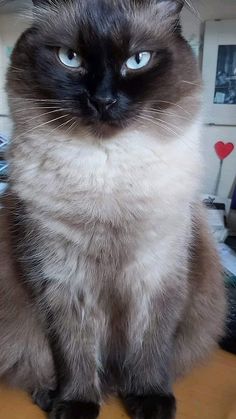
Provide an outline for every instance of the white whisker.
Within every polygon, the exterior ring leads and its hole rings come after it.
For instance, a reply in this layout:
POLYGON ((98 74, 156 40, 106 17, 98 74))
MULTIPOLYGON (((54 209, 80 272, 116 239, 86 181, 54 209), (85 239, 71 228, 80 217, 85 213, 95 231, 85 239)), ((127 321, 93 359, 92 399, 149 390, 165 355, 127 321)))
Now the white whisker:
POLYGON ((192 85, 199 87, 203 87, 202 86, 200 83, 190 82, 192 81, 181 80, 182 83, 184 83, 192 85))
POLYGON ((178 130, 181 132, 183 132, 183 129, 180 127, 176 125, 162 119, 156 117, 156 116, 154 117, 153 115, 149 114, 143 114, 144 116, 146 115, 151 119, 154 121, 157 121, 164 124, 165 125, 178 130))
POLYGON ((54 99, 46 99, 28 98, 8 95, 9 98, 18 101, 24 101, 35 102, 35 103, 39 102, 44 102, 51 103, 49 102, 58 103, 71 103, 71 100, 69 99, 60 99, 62 100, 54 99))
MULTIPOLYGON (((23 108, 15 110, 14 109, 14 114, 16 113, 27 112, 25 111, 36 110, 55 109, 59 109, 58 110, 60 109, 56 106, 39 106, 37 107, 23 108)), ((65 111, 67 109, 64 109, 60 108, 61 111, 65 111)))
MULTIPOLYGON (((147 117, 149 118, 149 122, 152 122, 153 124, 158 126, 169 131, 170 132, 174 133, 178 138, 181 141, 185 144, 185 146, 192 150, 194 150, 192 146, 184 140, 182 134, 184 134, 185 131, 182 129, 173 124, 170 124, 163 120, 154 118, 152 117, 147 117), (178 133, 171 128, 179 129, 179 133, 178 133), (154 122, 157 121, 156 123, 154 122)), ((144 117, 145 119, 145 114, 144 117)))
MULTIPOLYGON (((192 114, 180 105, 178 104, 180 103, 169 102, 171 101, 159 100, 159 99, 155 101, 155 104, 159 104, 158 103, 162 104, 162 103, 172 106, 177 107, 186 113, 186 114, 191 116, 192 118, 192 114)), ((146 104, 146 102, 139 102, 137 103, 141 105, 146 104)))
POLYGON ((27 123, 31 123, 30 122, 41 117, 49 115, 56 112, 60 112, 64 110, 61 109, 54 109, 56 110, 49 111, 42 114, 37 115, 30 119, 26 118, 24 118, 27 123))
POLYGON ((72 130, 78 126, 78 122, 76 118, 72 118, 72 120, 75 119, 75 121, 74 121, 66 132, 66 134, 69 134, 72 130))
POLYGON ((163 124, 158 120, 156 120, 152 118, 140 115, 138 117, 150 123, 151 123, 156 126, 165 130, 169 133, 173 134, 178 137, 181 134, 179 134, 175 131, 164 124, 163 124))
POLYGON ((177 113, 161 110, 152 108, 147 108, 149 109, 144 109, 143 112, 149 112, 154 115, 158 115, 157 116, 161 114, 161 115, 168 116, 176 117, 178 119, 182 119, 191 122, 191 119, 186 117, 182 115, 178 115, 177 113))
POLYGON ((49 136, 54 132, 60 129, 61 128, 62 128, 67 125, 71 122, 72 122, 73 118, 69 119, 69 120, 64 122, 53 129, 48 133, 46 134, 49 136))
POLYGON ((60 119, 65 118, 69 116, 69 114, 65 114, 67 115, 62 115, 56 118, 45 122, 40 124, 35 127, 20 134, 16 137, 15 136, 15 140, 16 140, 21 137, 26 135, 27 134, 32 132, 49 124, 57 121, 60 119))

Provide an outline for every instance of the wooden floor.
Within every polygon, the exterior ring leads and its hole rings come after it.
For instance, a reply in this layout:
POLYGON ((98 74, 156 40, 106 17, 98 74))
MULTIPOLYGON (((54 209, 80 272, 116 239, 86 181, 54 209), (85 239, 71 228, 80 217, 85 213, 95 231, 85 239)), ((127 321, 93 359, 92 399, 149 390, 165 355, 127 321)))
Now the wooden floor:
MULTIPOLYGON (((213 355, 211 360, 205 366, 198 368, 187 378, 176 385, 175 391, 178 402, 178 412, 177 419, 236 419, 236 356, 220 351, 213 355)), ((8 389, 2 385, 0 388, 0 419, 44 419, 47 417, 37 407, 32 404, 30 398, 25 394, 18 391, 8 389)), ((103 407, 100 417, 100 419, 115 419, 128 418, 117 401, 112 400, 109 404, 103 407)))

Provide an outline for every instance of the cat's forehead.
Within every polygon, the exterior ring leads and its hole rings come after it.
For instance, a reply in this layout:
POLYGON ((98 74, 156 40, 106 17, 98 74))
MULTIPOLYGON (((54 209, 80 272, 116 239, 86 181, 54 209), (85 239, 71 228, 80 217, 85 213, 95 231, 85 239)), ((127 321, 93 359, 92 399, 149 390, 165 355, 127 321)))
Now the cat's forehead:
POLYGON ((131 49, 146 47, 152 47, 152 43, 158 38, 160 42, 168 35, 171 35, 171 30, 170 23, 160 18, 152 2, 147 1, 146 7, 136 7, 134 0, 88 0, 84 1, 78 0, 71 0, 60 5, 60 7, 53 5, 36 10, 36 22, 42 29, 41 34, 48 43, 60 42, 64 45, 73 48, 77 48, 78 44, 84 43, 85 46, 98 43, 98 46, 104 42, 103 46, 107 43, 118 48, 126 48, 127 46, 131 49))

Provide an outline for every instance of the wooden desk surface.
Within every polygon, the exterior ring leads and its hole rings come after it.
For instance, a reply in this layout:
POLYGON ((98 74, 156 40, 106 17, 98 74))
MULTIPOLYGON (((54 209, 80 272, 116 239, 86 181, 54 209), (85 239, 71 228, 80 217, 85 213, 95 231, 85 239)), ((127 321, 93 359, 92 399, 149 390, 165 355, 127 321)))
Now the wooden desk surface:
MULTIPOLYGON (((191 375, 176 385, 175 391, 178 402, 178 412, 177 419, 236 419, 236 356, 227 353, 219 350, 214 354, 209 362, 204 366, 196 368, 191 375)), ((3 384, 0 387, 0 419, 45 419, 46 415, 33 405, 29 397, 25 394, 21 392, 7 388, 3 384)), ((104 406, 99 419, 121 419, 127 417, 118 401, 112 399, 108 405, 104 406)))

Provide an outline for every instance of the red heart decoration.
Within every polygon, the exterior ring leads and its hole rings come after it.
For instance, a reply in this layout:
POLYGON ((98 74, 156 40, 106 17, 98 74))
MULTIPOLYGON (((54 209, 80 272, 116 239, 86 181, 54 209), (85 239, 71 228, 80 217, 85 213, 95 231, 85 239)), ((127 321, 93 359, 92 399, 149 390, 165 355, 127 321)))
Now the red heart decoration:
POLYGON ((214 145, 216 153, 220 159, 221 160, 223 160, 231 154, 234 149, 234 144, 232 143, 224 143, 223 141, 219 141, 214 145))

